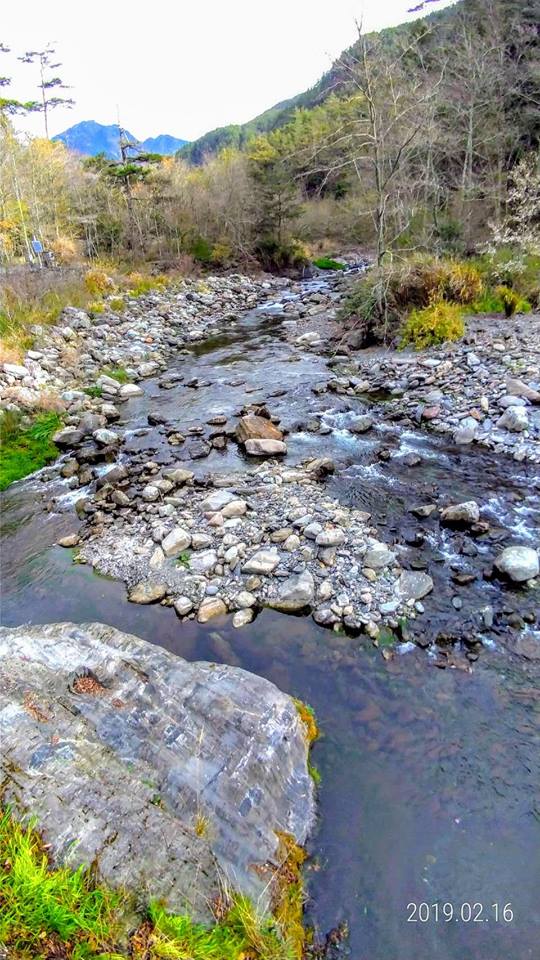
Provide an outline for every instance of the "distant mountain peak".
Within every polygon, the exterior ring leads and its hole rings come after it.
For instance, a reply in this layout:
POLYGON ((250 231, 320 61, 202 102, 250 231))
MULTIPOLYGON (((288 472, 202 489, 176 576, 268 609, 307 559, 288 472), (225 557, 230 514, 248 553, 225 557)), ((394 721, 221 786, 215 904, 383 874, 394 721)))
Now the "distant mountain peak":
MULTIPOLYGON (((102 153, 110 159, 120 159, 120 129, 118 124, 105 125, 92 120, 88 120, 77 123, 51 139, 64 143, 67 148, 73 151, 86 156, 95 156, 102 153)), ((189 142, 184 139, 180 139, 168 134, 163 134, 142 141, 127 130, 123 130, 124 135, 132 142, 138 144, 144 151, 166 155, 172 155, 189 142)))

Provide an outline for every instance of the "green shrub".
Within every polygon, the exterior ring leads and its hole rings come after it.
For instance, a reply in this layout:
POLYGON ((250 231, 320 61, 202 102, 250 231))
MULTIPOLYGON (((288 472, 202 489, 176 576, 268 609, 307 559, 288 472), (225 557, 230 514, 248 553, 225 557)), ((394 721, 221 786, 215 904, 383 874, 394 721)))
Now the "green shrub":
POLYGON ((29 423, 19 414, 6 411, 0 415, 0 490, 4 490, 12 483, 38 470, 57 457, 58 449, 51 439, 62 423, 61 417, 55 412, 40 413, 29 423))
MULTIPOLYGON (((483 279, 485 288, 494 291, 497 286, 506 286, 517 292, 522 299, 523 303, 528 303, 532 309, 540 308, 540 255, 526 252, 510 247, 501 247, 496 250, 475 258, 473 263, 483 279)), ((501 312, 501 306, 497 310, 481 312, 501 312)), ((524 312, 522 308, 518 308, 519 312, 524 312)))
POLYGON ((89 387, 83 388, 83 392, 89 396, 95 398, 102 397, 103 393, 102 387, 96 384, 89 387))
POLYGON ((290 269, 298 269, 309 264, 309 259, 305 248, 300 241, 293 239, 285 241, 279 241, 274 238, 266 238, 258 242, 256 249, 256 255, 264 269, 274 272, 290 269))
POLYGON ((434 303, 425 308, 414 310, 408 316, 402 332, 401 347, 412 345, 417 350, 440 344, 447 341, 456 341, 464 335, 464 325, 462 309, 458 304, 454 304, 441 300, 434 303))
POLYGON ((192 241, 188 251, 196 261, 202 264, 207 265, 211 264, 213 260, 213 249, 211 244, 205 239, 199 236, 192 241))
POLYGON ((151 276, 136 272, 132 272, 127 278, 127 282, 130 295, 134 297, 141 296, 151 291, 163 289, 167 283, 167 279, 162 275, 151 276))
POLYGON ((331 258, 323 257, 313 261, 313 265, 318 268, 324 270, 346 270, 346 265, 331 258))
POLYGON ((417 256, 398 264, 390 264, 372 270, 359 281, 340 313, 342 322, 352 318, 365 344, 387 341, 396 335, 404 318, 411 309, 422 310, 440 301, 462 305, 470 305, 482 295, 483 285, 480 273, 474 265, 454 260, 422 256, 417 256))

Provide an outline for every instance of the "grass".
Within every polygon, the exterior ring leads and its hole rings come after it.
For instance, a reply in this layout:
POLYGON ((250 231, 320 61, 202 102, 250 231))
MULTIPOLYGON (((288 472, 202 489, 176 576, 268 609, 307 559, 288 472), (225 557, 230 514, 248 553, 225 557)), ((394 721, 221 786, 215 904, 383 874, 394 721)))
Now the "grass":
POLYGON ((305 728, 306 740, 310 746, 320 737, 320 731, 316 719, 315 712, 311 706, 294 697, 294 703, 300 718, 305 728))
POLYGON ((83 388, 83 392, 87 395, 94 398, 100 398, 103 394, 103 390, 101 386, 97 385, 93 385, 88 387, 83 388))
POLYGON ((344 264, 335 260, 331 258, 326 257, 322 257, 318 259, 313 261, 313 265, 320 269, 325 270, 345 270, 346 268, 344 264))
POLYGON ((119 365, 111 368, 104 368, 100 371, 100 375, 105 375, 115 380, 121 384, 125 384, 130 382, 130 377, 125 368, 119 365))
POLYGON ((0 490, 4 490, 12 483, 36 471, 57 457, 58 449, 52 441, 53 434, 60 428, 62 421, 58 413, 50 412, 38 414, 29 424, 19 415, 6 410, 0 417, 0 490))
POLYGON ((0 942, 6 946, 10 957, 36 960, 54 955, 53 951, 58 941, 69 946, 69 952, 56 954, 79 960, 88 957, 98 957, 116 933, 120 895, 94 884, 90 872, 81 868, 75 871, 63 867, 53 868, 49 863, 47 852, 39 835, 31 826, 23 826, 13 819, 9 810, 4 810, 0 818, 0 942))
POLYGON ((262 915, 247 898, 237 894, 225 894, 215 905, 216 921, 209 927, 193 922, 188 916, 171 914, 158 902, 151 903, 126 943, 126 924, 133 928, 134 899, 122 892, 115 892, 96 880, 93 871, 82 867, 76 870, 51 864, 45 845, 33 825, 20 825, 7 808, 0 811, 0 949, 5 948, 11 960, 51 960, 52 956, 64 960, 164 960, 301 960, 304 942, 301 866, 306 854, 288 835, 279 835, 280 865, 274 877, 274 915, 262 915))
POLYGON ((175 563, 179 566, 189 569, 190 565, 190 555, 186 552, 182 552, 176 559, 175 563))

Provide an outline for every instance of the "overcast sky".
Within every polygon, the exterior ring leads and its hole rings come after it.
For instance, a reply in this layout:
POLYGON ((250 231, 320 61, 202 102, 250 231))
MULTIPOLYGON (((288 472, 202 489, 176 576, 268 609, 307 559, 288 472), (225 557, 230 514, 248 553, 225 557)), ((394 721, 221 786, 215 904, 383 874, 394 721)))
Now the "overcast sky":
MULTIPOLYGON (((271 0, 148 0, 126 3, 104 0, 81 4, 73 0, 3 0, 0 27, 0 41, 11 47, 12 54, 0 58, 0 74, 14 77, 10 95, 25 99, 35 98, 36 67, 17 63, 15 56, 29 49, 38 49, 54 41, 62 67, 58 72, 73 89, 67 95, 77 100, 74 109, 57 108, 51 115, 49 124, 51 136, 82 120, 93 119, 107 124, 116 122, 118 110, 122 124, 140 139, 165 133, 191 140, 218 126, 247 121, 270 106, 311 86, 340 52, 355 40, 355 19, 363 18, 365 29, 378 29, 419 15, 406 13, 419 0, 271 0)), ((43 122, 37 114, 19 127, 41 134, 43 122)), ((438 0, 427 5, 427 11, 450 5, 453 0, 438 0)))

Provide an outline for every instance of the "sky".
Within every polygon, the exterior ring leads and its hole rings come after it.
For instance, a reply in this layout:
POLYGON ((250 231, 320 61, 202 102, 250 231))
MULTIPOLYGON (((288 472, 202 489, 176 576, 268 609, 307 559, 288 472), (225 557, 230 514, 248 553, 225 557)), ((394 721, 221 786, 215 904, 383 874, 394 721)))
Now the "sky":
MULTIPOLYGON (((355 21, 362 20, 364 30, 380 29, 419 15, 406 13, 419 0, 298 0, 173 0, 131 0, 130 4, 106 0, 82 4, 69 0, 3 0, 0 28, 0 41, 11 48, 11 53, 0 58, 0 74, 13 77, 10 95, 25 100, 36 98, 37 68, 17 62, 17 55, 53 43, 62 66, 57 72, 72 89, 64 94, 77 102, 71 110, 60 107, 50 114, 49 127, 51 136, 82 120, 121 124, 139 139, 164 133, 191 140, 218 126, 245 122, 274 104, 309 88, 355 38, 355 21)), ((43 131, 43 118, 38 114, 16 124, 19 129, 39 136, 43 131)), ((427 11, 449 6, 455 0, 429 0, 427 11)))

